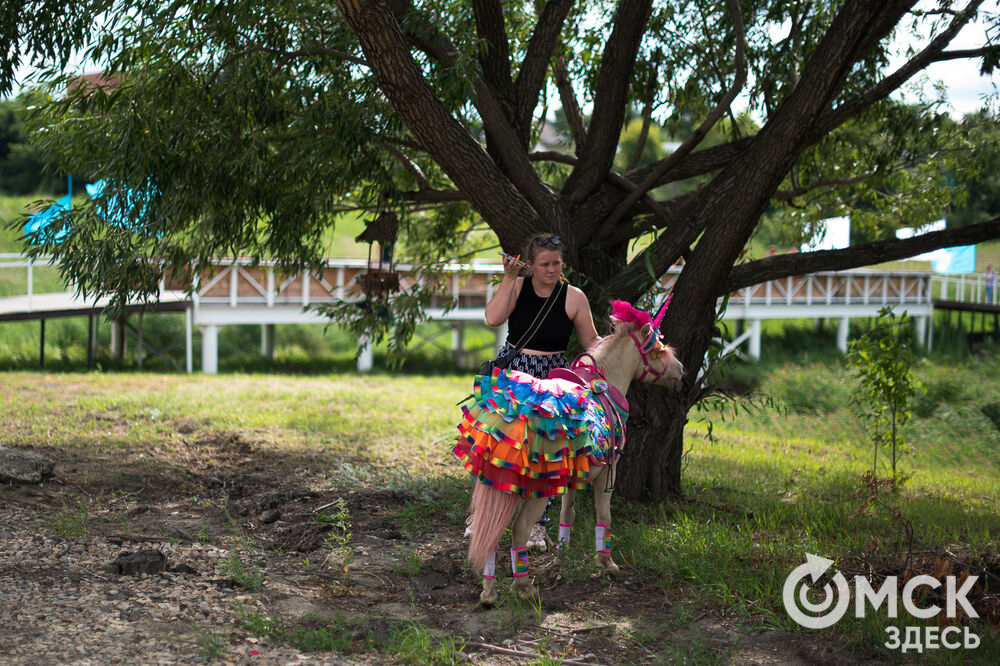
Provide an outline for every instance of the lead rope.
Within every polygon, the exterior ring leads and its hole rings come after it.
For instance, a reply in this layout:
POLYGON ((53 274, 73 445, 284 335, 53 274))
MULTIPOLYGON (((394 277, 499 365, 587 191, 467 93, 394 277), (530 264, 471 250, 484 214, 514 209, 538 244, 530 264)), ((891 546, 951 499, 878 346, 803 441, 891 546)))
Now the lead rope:
POLYGON ((618 408, 614 401, 609 399, 611 406, 613 427, 612 436, 612 449, 609 462, 609 469, 604 492, 611 493, 614 491, 615 483, 615 464, 617 460, 623 453, 623 448, 625 441, 625 423, 621 416, 618 408), (620 441, 616 432, 621 431, 620 441))

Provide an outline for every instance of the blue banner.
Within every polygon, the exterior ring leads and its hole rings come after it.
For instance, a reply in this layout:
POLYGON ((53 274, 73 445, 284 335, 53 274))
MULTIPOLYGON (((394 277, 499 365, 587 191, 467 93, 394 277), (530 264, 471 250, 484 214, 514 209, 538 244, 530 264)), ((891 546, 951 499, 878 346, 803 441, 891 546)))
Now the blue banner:
POLYGON ((941 249, 933 252, 932 265, 934 272, 945 274, 964 274, 976 272, 976 245, 968 245, 941 249))

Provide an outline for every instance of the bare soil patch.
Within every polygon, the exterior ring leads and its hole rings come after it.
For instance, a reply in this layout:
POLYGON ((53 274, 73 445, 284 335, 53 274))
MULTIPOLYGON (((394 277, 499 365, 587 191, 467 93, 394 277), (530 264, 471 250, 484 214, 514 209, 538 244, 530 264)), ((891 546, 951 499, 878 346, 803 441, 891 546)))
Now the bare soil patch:
MULTIPOLYGON (((138 447, 110 454, 38 450, 56 461, 55 479, 41 485, 0 486, 0 659, 12 663, 190 663, 200 660, 233 663, 387 663, 398 630, 416 622, 437 638, 455 636, 466 642, 465 653, 476 664, 534 664, 546 656, 571 664, 718 663, 741 664, 847 664, 879 662, 881 656, 803 634, 756 632, 724 610, 702 607, 677 590, 662 590, 627 565, 616 579, 601 575, 592 561, 566 563, 553 553, 534 553, 530 562, 543 598, 537 607, 508 597, 494 610, 478 607, 478 579, 466 567, 461 508, 431 503, 414 491, 372 487, 354 480, 314 474, 298 462, 273 458, 264 445, 231 433, 207 433, 187 422, 175 425, 184 443, 170 450, 138 447), (304 651, 301 645, 260 630, 266 620, 286 634, 334 633, 339 651, 304 651), (136 573, 128 557, 145 551, 150 573, 136 573)), ((510 567, 503 557, 497 569, 510 567)))

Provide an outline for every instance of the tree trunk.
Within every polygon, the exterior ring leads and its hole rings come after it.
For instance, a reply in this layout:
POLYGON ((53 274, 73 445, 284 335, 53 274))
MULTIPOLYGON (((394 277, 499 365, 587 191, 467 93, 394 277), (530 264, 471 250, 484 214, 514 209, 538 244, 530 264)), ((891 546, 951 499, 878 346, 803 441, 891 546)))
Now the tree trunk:
POLYGON ((633 383, 628 392, 630 412, 627 424, 627 439, 624 453, 617 465, 618 477, 615 483, 616 493, 633 500, 658 500, 681 497, 681 464, 683 452, 683 429, 686 422, 687 404, 680 392, 648 384, 633 383))

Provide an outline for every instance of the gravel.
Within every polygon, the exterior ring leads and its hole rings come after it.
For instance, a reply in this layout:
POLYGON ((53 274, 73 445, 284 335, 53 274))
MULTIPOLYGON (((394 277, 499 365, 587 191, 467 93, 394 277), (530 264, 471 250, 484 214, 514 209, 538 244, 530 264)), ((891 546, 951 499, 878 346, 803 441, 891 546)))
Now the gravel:
POLYGON ((303 654, 289 646, 273 646, 238 627, 239 605, 251 612, 265 612, 260 597, 235 587, 218 572, 218 566, 230 553, 209 543, 116 543, 115 536, 87 536, 63 540, 53 536, 44 515, 29 507, 10 504, 0 507, 0 664, 190 664, 216 657, 213 663, 287 664, 292 663, 327 664, 358 663, 326 654, 303 654), (167 571, 152 575, 116 575, 108 567, 120 554, 155 548, 165 554, 167 571), (188 573, 171 573, 175 566, 188 573))

